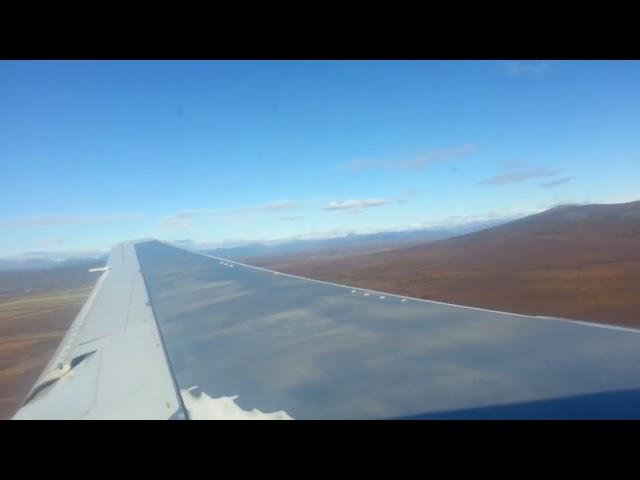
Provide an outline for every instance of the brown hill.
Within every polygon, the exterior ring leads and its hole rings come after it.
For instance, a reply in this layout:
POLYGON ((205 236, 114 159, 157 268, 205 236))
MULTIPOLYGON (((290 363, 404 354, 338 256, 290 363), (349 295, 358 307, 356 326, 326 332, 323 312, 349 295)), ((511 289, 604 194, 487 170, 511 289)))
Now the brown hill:
POLYGON ((599 322, 640 327, 640 201, 622 204, 561 206, 489 229, 424 245, 371 254, 313 261, 301 256, 257 261, 252 262, 289 273, 378 290, 453 303, 527 314, 554 316, 599 322))

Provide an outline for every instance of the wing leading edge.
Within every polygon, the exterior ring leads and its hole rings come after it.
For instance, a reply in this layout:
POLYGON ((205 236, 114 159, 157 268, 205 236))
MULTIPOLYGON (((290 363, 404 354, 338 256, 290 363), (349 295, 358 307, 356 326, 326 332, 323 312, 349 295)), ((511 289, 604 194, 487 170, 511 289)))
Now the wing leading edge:
POLYGON ((640 331, 570 321, 512 314, 426 301, 301 278, 193 252, 160 241, 125 242, 114 249, 95 289, 16 418, 421 418, 640 418, 640 379, 636 366, 640 361, 640 331))

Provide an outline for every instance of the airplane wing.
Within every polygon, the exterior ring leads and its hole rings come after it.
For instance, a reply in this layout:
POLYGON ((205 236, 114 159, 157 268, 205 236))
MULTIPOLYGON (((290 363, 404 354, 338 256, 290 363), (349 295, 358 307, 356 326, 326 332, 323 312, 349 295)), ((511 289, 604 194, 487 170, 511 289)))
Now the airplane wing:
POLYGON ((115 247, 92 292, 14 419, 300 419, 493 418, 640 418, 640 331, 553 318, 518 315, 399 296, 302 278, 198 253, 156 240, 125 242, 115 247))

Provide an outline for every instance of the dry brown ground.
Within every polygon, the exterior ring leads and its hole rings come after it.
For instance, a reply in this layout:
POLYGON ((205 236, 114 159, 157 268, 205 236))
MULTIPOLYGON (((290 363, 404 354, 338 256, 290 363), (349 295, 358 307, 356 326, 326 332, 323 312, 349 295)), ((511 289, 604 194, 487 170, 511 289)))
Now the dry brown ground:
POLYGON ((20 406, 39 375, 47 364, 65 333, 91 291, 91 285, 80 288, 10 297, 0 299, 0 419, 10 418, 20 406))

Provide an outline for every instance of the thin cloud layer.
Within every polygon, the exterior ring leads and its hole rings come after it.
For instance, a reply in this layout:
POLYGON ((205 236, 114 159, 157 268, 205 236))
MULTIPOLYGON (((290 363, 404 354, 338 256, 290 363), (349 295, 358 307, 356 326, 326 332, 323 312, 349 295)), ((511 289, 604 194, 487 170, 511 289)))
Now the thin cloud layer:
POLYGON ((512 77, 520 77, 543 78, 551 71, 551 65, 547 62, 537 62, 529 63, 514 61, 510 62, 505 62, 504 67, 508 75, 512 77))
POLYGON ((539 184, 540 187, 547 188, 553 187, 568 183, 568 182, 572 181, 575 177, 564 177, 559 179, 548 182, 544 182, 539 184))
POLYGON ((555 170, 537 168, 539 169, 530 169, 507 172, 490 177, 479 182, 479 184, 489 186, 497 186, 526 181, 531 179, 545 177, 549 177, 557 175, 559 172, 555 170))
POLYGON ((189 228, 191 225, 191 220, 195 214, 189 211, 184 211, 171 215, 167 216, 161 220, 160 224, 162 227, 173 228, 189 228))
POLYGON ((369 208, 396 203, 397 203, 397 200, 380 199, 365 199, 363 200, 353 200, 337 201, 333 201, 326 205, 323 209, 328 211, 335 210, 360 210, 365 208, 369 208))
POLYGON ((113 247, 105 247, 107 248, 95 249, 84 249, 57 251, 33 251, 12 255, 4 256, 0 257, 0 261, 19 262, 38 260, 49 260, 58 262, 61 261, 73 259, 97 259, 109 254, 112 248, 113 247))
POLYGON ((140 214, 112 214, 110 215, 51 215, 28 217, 22 217, 6 219, 0 219, 0 228, 27 228, 50 227, 86 225, 108 223, 129 222, 142 220, 144 216, 140 214))
POLYGON ((282 210, 286 210, 298 207, 299 206, 298 202, 294 201, 280 201, 276 202, 248 207, 244 209, 240 209, 237 211, 263 211, 282 210))
POLYGON ((299 202, 288 200, 280 201, 230 209, 202 210, 184 210, 174 214, 168 215, 161 219, 160 226, 170 228, 189 228, 194 220, 211 220, 215 218, 226 217, 240 217, 247 214, 263 212, 273 212, 293 209, 299 206, 299 202))
POLYGON ((421 154, 409 159, 367 159, 350 161, 340 165, 340 169, 355 172, 371 168, 394 169, 422 169, 439 162, 449 161, 472 154, 478 148, 476 144, 468 144, 452 148, 435 150, 421 154))

